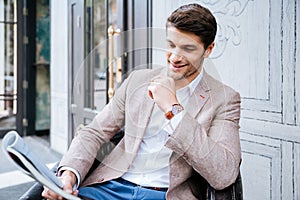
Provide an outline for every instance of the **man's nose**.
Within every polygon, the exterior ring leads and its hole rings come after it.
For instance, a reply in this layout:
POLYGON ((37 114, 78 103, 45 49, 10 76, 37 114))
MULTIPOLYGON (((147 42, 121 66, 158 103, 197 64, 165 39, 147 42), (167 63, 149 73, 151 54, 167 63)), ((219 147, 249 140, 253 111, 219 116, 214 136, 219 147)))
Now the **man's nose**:
POLYGON ((177 63, 183 60, 183 56, 180 55, 174 52, 171 52, 170 61, 174 63, 177 63))

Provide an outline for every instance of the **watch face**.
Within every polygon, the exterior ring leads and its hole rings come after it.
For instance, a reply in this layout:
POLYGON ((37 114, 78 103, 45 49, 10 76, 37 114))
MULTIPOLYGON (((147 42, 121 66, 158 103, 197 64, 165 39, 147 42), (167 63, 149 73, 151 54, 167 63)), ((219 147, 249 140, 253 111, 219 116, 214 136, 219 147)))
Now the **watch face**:
POLYGON ((183 107, 179 104, 174 104, 172 107, 172 113, 175 115, 179 113, 183 110, 183 107))

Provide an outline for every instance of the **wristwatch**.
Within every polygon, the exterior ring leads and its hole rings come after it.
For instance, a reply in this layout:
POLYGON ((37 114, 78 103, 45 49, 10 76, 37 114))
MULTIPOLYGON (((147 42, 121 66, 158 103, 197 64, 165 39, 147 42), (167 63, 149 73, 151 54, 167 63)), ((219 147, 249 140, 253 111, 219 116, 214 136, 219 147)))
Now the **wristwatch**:
POLYGON ((166 113, 165 112, 165 117, 169 120, 170 120, 177 114, 184 110, 183 106, 180 104, 173 104, 171 109, 166 113))

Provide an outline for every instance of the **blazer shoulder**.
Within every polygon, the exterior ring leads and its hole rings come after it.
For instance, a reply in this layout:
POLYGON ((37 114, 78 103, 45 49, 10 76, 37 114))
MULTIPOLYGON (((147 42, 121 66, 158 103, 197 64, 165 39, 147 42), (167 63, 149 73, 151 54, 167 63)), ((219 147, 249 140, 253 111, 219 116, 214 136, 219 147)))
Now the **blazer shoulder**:
POLYGON ((208 88, 212 93, 214 91, 218 93, 220 92, 224 93, 223 92, 231 96, 238 96, 240 99, 240 93, 231 87, 224 83, 219 80, 218 80, 206 72, 204 72, 205 74, 204 78, 208 88))

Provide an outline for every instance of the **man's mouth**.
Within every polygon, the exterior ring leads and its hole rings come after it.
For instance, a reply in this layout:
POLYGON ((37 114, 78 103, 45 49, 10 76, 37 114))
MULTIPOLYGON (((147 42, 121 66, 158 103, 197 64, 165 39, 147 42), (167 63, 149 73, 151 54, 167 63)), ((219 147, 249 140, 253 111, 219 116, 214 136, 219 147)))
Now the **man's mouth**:
POLYGON ((182 68, 186 66, 188 64, 175 64, 171 62, 170 61, 170 65, 175 68, 182 68))

